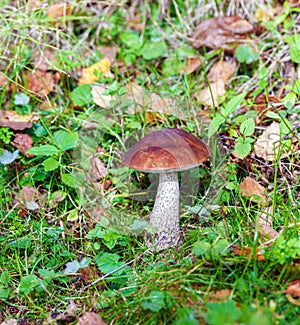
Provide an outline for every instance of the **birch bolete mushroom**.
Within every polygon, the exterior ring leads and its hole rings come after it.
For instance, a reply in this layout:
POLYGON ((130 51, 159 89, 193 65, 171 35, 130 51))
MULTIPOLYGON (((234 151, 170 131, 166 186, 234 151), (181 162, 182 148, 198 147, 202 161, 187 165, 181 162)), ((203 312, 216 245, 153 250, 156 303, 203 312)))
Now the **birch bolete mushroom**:
MULTIPOLYGON (((174 128, 166 128, 147 135, 126 152, 123 158, 122 164, 136 170, 149 173, 159 173, 159 184, 153 210, 150 216, 150 223, 156 230, 155 238, 157 242, 156 249, 160 250, 171 247, 178 244, 180 238, 179 217, 179 191, 178 172, 194 168, 204 161, 208 159, 210 155, 210 150, 203 141, 191 134, 183 130, 174 128)), ((153 244, 153 240, 149 242, 153 244)))

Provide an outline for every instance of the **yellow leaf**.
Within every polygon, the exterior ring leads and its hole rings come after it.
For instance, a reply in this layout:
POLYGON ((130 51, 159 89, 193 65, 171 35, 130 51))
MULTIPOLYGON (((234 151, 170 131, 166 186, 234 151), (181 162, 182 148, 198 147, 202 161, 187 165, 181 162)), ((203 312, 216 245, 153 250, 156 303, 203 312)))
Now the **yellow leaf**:
POLYGON ((99 77, 99 73, 101 73, 102 72, 104 76, 109 78, 113 78, 113 75, 110 70, 111 62, 107 59, 105 58, 91 66, 82 70, 82 75, 78 83, 80 85, 93 83, 97 81, 99 77))

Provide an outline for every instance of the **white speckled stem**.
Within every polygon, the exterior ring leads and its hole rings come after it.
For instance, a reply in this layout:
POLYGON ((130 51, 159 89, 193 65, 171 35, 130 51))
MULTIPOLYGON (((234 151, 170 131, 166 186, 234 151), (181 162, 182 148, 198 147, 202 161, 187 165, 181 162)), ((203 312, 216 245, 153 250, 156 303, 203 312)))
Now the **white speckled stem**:
MULTIPOLYGON (((159 176, 159 183, 155 202, 153 210, 150 216, 150 224, 157 229, 155 241, 160 240, 156 247, 157 250, 161 250, 167 248, 174 247, 178 243, 179 239, 179 188, 178 177, 176 172, 172 172, 168 173, 161 173, 159 176)), ((153 245, 155 243, 149 243, 153 245)))

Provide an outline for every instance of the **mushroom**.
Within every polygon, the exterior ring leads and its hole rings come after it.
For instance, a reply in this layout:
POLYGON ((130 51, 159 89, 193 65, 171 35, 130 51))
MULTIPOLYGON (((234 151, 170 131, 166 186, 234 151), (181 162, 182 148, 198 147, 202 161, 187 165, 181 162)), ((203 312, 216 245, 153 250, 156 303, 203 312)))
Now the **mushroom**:
POLYGON ((208 159, 210 155, 210 151, 206 144, 193 135, 183 130, 174 128, 166 128, 147 135, 126 152, 123 158, 122 164, 136 170, 144 172, 159 174, 159 184, 153 210, 150 215, 150 225, 156 229, 157 250, 162 250, 178 244, 180 239, 179 216, 179 191, 178 172, 194 168, 204 161, 208 159))

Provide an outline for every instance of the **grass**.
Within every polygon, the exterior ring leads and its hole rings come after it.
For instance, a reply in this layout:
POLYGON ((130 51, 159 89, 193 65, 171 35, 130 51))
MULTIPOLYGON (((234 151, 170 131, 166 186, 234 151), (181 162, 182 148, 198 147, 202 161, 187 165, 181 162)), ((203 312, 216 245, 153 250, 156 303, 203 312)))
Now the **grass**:
MULTIPOLYGON (((216 61, 235 57, 220 50, 200 49, 206 64, 189 76, 177 71, 186 65, 191 53, 195 54, 189 39, 190 33, 200 21, 213 16, 214 10, 235 12, 245 16, 251 22, 255 21, 255 3, 221 1, 217 4, 200 0, 189 5, 183 1, 171 1, 165 13, 157 2, 106 3, 101 1, 96 4, 72 3, 74 13, 51 19, 43 6, 32 11, 18 2, 3 3, 0 8, 0 20, 4 22, 0 30, 2 48, 0 72, 9 81, 1 84, 1 109, 28 113, 38 112, 40 118, 24 131, 0 127, 0 147, 11 152, 16 149, 11 144, 16 133, 29 134, 39 151, 33 157, 21 153, 9 164, 0 164, 0 238, 2 250, 0 256, 0 322, 13 318, 21 324, 76 324, 79 317, 89 311, 95 311, 109 324, 300 324, 299 296, 285 293, 289 283, 299 279, 300 166, 299 149, 299 94, 294 86, 293 72, 298 68, 297 57, 291 56, 285 38, 296 33, 299 26, 298 11, 291 6, 279 7, 274 24, 256 35, 259 59, 249 64, 237 62, 238 68, 226 90, 223 106, 240 92, 248 90, 247 97, 235 113, 228 115, 218 127, 210 144, 214 155, 212 161, 189 173, 181 173, 181 183, 186 185, 181 206, 182 245, 162 255, 146 247, 145 230, 152 231, 147 223, 153 204, 155 177, 119 167, 122 155, 136 140, 156 129, 167 127, 180 127, 206 140, 209 126, 221 110, 202 105, 196 96, 207 82, 207 73, 216 61), (255 119, 255 130, 251 136, 255 142, 272 121, 285 121, 294 132, 289 135, 294 145, 285 158, 276 157, 272 163, 256 156, 253 147, 244 160, 231 153, 245 117, 255 119), (118 60, 111 66, 116 82, 99 74, 98 84, 105 86, 115 102, 101 110, 91 99, 91 89, 77 87, 81 70, 99 61, 102 57, 98 45, 118 46, 118 60), (30 78, 25 74, 36 70, 36 59, 44 49, 51 50, 56 58, 53 64, 61 76, 50 93, 44 98, 30 89, 30 78), (239 185, 249 175, 265 187, 266 205, 241 194, 239 185), (146 102, 153 92, 170 101, 173 112, 167 115, 164 102, 158 112, 148 111, 146 102), (275 237, 261 232, 260 216, 267 207, 272 218, 271 230, 279 232, 275 237), (127 96, 127 84, 140 84, 146 94, 142 103, 136 97, 134 104, 127 96), (257 102, 257 95, 277 98, 281 106, 268 106, 257 102), (26 93, 30 103, 16 105, 15 94, 26 93), (144 43, 151 47, 157 39, 166 39, 165 43, 145 50, 144 43), (284 96, 290 91, 295 93, 295 100, 288 103, 284 96), (97 128, 88 127, 87 122, 97 122, 97 128), (132 103, 137 113, 132 115, 132 103)), ((52 66, 46 71, 54 74, 52 66)))

